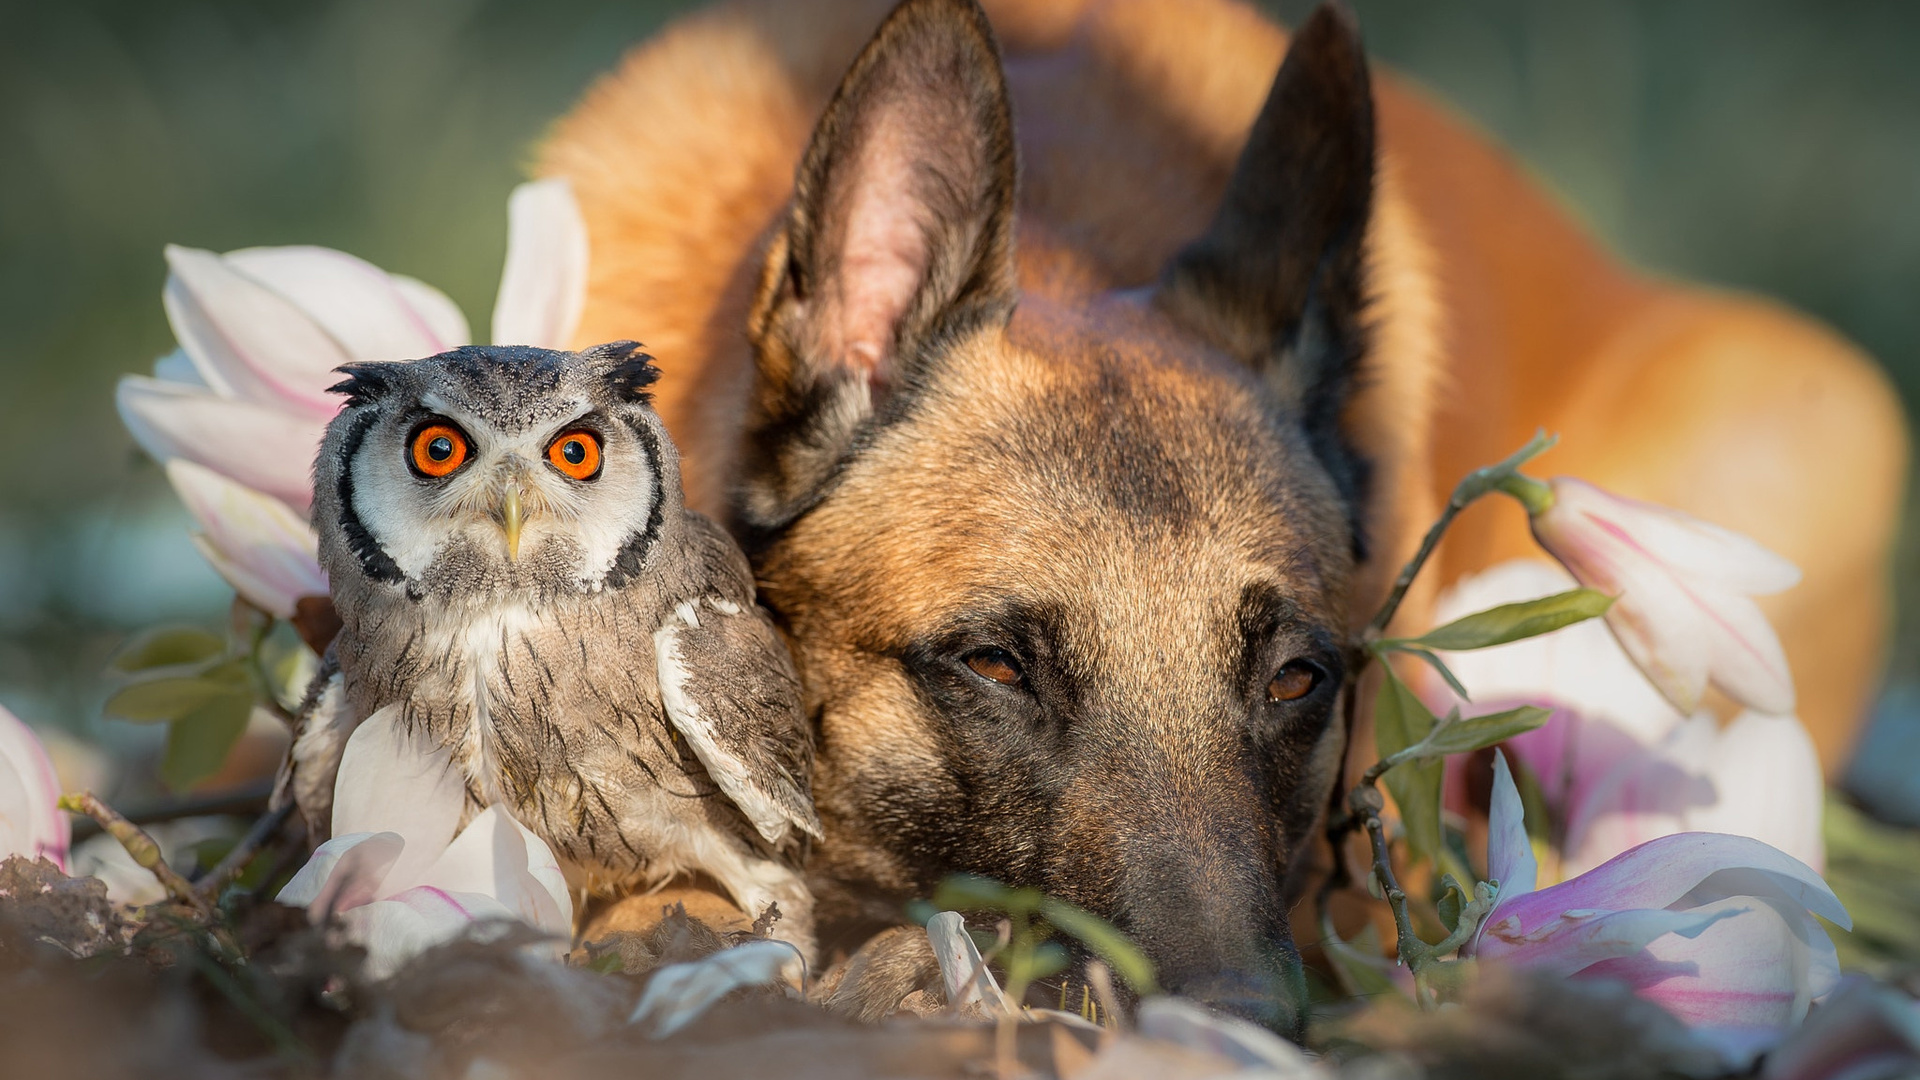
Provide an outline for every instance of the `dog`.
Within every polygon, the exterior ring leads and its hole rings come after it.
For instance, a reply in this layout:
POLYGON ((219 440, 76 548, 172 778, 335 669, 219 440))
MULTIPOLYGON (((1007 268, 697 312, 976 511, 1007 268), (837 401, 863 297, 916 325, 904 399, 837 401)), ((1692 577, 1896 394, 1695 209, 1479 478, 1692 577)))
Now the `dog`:
MULTIPOLYGON (((1839 765, 1874 685, 1888 622, 1888 556, 1907 455, 1902 413, 1874 365, 1834 334, 1769 302, 1646 279, 1608 259, 1495 147, 1391 76, 1371 74, 1352 17, 1323 6, 1291 37, 1234 0, 949 0, 828 3, 765 0, 690 14, 635 50, 553 129, 537 171, 572 180, 594 252, 580 342, 639 337, 662 362, 656 404, 684 453, 689 505, 729 520, 793 649, 818 747, 817 802, 826 835, 810 863, 826 942, 855 943, 956 870, 1038 887, 1113 920, 1155 959, 1165 988, 1285 1028, 1293 951, 1287 918, 1350 739, 1340 720, 1349 636, 1370 617, 1456 479, 1548 428, 1564 439, 1544 465, 1751 534, 1804 568, 1804 584, 1771 601, 1824 762, 1839 765)), ((1435 585, 1530 550, 1518 510, 1496 504, 1464 514, 1399 625, 1419 627, 1435 585)))

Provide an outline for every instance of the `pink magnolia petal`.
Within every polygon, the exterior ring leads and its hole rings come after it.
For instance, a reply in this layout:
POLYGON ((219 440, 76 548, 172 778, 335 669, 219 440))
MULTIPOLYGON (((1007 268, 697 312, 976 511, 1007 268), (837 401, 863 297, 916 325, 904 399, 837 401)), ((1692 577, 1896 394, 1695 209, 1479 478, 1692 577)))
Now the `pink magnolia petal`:
POLYGON ((419 886, 346 912, 345 920, 352 935, 368 949, 368 974, 382 979, 424 950, 460 937, 475 921, 510 918, 512 914, 484 895, 451 892, 431 886, 419 886))
POLYGON ((1558 919, 1563 912, 1579 909, 1614 911, 1663 908, 1689 897, 1697 904, 1735 895, 1759 895, 1793 901, 1840 925, 1851 926, 1849 916, 1823 880, 1805 864, 1755 839, 1707 833, 1685 833, 1652 840, 1620 855, 1582 876, 1514 900, 1500 909, 1501 917, 1517 916, 1522 932, 1529 933, 1558 919))
POLYGON ((558 177, 519 185, 509 198, 509 246, 493 316, 493 342, 563 349, 570 345, 585 303, 588 262, 588 239, 585 224, 568 182, 558 177))
POLYGON ((205 532, 195 539, 203 553, 243 597, 256 606, 281 619, 290 618, 299 597, 328 595, 327 580, 317 564, 316 539, 307 522, 283 504, 193 462, 177 459, 166 464, 168 477, 184 504, 205 532))
POLYGON ((213 252, 170 245, 165 252, 171 272, 162 299, 177 338, 193 359, 208 384, 227 395, 278 406, 324 420, 336 413, 341 401, 326 392, 338 379, 333 370, 353 358, 310 316, 298 306, 213 252))
MULTIPOLYGON (((1697 936, 1719 920, 1731 917, 1732 912, 1673 911, 1661 909, 1634 909, 1618 911, 1566 909, 1543 921, 1525 924, 1513 908, 1503 908, 1491 916, 1476 937, 1474 957, 1564 977, 1579 973, 1602 961, 1633 956, 1655 941, 1669 935, 1697 936)), ((1520 897, 1513 907, 1518 908, 1528 898, 1520 897)))
POLYGON ((1583 802, 1573 807, 1567 818, 1564 866, 1567 877, 1581 875, 1626 851, 1654 839, 1690 831, 1689 814, 1712 806, 1718 796, 1714 782, 1697 763, 1719 741, 1714 718, 1704 714, 1685 723, 1657 747, 1641 750, 1616 763, 1608 773, 1591 786, 1583 802))
POLYGON ((1686 577, 1722 590, 1748 595, 1769 595, 1795 586, 1802 577, 1797 566, 1748 537, 1667 507, 1615 494, 1576 478, 1560 477, 1550 481, 1558 503, 1615 521, 1650 554, 1686 577))
POLYGON ((1524 807, 1503 753, 1496 749, 1489 821, 1488 854, 1489 876, 1499 884, 1494 911, 1496 915, 1505 902, 1534 892, 1537 878, 1537 863, 1524 822, 1524 807))
MULTIPOLYGON (((422 283, 402 280, 360 259, 340 251, 316 246, 288 246, 245 249, 224 255, 227 265, 274 291, 317 323, 353 360, 380 361, 416 359, 444 352, 468 342, 466 322, 449 299, 422 283)), ((329 373, 328 386, 339 379, 329 373)))
POLYGON ((507 813, 504 807, 495 805, 480 813, 420 875, 420 880, 449 891, 485 894, 494 898, 508 911, 529 924, 557 935, 572 932, 572 898, 549 847, 507 813))
POLYGON ((405 841, 395 832, 361 832, 334 836, 320 846, 275 897, 280 904, 308 908, 316 924, 332 916, 371 903, 381 895, 381 885, 403 852, 405 841))
POLYGON ((265 405, 221 397, 205 389, 139 376, 124 376, 117 385, 116 400, 124 425, 146 452, 161 462, 184 458, 226 476, 244 486, 279 499, 302 513, 311 503, 311 468, 324 432, 324 421, 265 405))
POLYGON ((465 783, 448 753, 406 730, 400 705, 382 707, 357 727, 346 743, 336 780, 332 822, 335 835, 359 832, 391 832, 399 834, 407 845, 381 888, 388 893, 425 883, 423 873, 453 841, 466 805, 465 783))
POLYGON ((46 750, 31 728, 4 707, 0 707, 0 859, 17 854, 31 858, 46 857, 65 871, 70 843, 70 821, 56 805, 61 793, 59 781, 46 750))
POLYGON ((1810 915, 1789 903, 1738 895, 1693 909, 1695 913, 1726 915, 1693 937, 1673 935, 1656 939, 1636 954, 1587 967, 1582 976, 1626 981, 1640 997, 1653 1001, 1691 1025, 1743 1028, 1777 1028, 1799 1022, 1813 1001, 1829 992, 1838 980, 1838 960, 1829 937, 1810 915))
POLYGON ((1714 635, 1709 669, 1711 682, 1730 697, 1761 712, 1778 716, 1794 713, 1797 697, 1787 658, 1775 629, 1753 601, 1738 595, 1703 596, 1703 603, 1716 625, 1725 631, 1714 635))

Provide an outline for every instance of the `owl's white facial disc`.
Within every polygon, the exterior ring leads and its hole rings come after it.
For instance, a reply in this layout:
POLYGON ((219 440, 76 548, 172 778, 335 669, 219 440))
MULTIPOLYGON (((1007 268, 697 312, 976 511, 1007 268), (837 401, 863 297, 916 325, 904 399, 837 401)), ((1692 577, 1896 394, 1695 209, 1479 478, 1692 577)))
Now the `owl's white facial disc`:
POLYGON ((426 393, 416 407, 386 421, 395 437, 364 440, 353 458, 352 510, 407 581, 419 583, 431 576, 497 585, 521 582, 544 591, 567 583, 584 590, 599 588, 634 545, 648 539, 662 492, 652 430, 601 410, 584 397, 547 398, 536 416, 510 426, 496 423, 435 393, 426 393), (438 434, 457 446, 459 464, 441 477, 422 472, 440 465, 418 455, 446 448, 424 448, 428 437, 438 434), (517 504, 518 546, 511 551, 508 504, 510 495, 517 504), (600 461, 588 478, 569 474, 590 463, 589 452, 600 461))

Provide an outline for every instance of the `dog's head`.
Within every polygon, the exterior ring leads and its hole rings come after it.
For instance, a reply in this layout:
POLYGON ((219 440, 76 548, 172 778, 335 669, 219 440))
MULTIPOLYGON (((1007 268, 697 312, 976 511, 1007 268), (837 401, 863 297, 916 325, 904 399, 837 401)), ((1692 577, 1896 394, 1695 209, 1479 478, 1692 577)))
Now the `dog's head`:
POLYGON ((1284 1024, 1289 877, 1337 772, 1344 739, 1336 709, 1368 469, 1343 436, 1340 417, 1364 353, 1362 265, 1373 183, 1373 118, 1367 71, 1355 31, 1343 14, 1323 9, 1298 33, 1208 232, 1185 247, 1152 288, 1070 298, 1019 294, 1014 258, 1016 153, 1006 84, 987 22, 970 0, 907 0, 860 55, 824 114, 801 164, 790 220, 774 244, 750 327, 759 367, 737 514, 769 599, 789 629, 818 727, 818 806, 829 833, 816 865, 829 910, 862 895, 896 906, 961 869, 1038 887, 1110 918, 1148 949, 1169 989, 1284 1024))

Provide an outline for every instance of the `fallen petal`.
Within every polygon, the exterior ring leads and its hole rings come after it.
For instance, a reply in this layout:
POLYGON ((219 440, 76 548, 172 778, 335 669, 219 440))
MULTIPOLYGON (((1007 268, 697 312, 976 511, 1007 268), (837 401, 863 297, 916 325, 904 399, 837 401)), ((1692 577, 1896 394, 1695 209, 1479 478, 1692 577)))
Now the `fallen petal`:
POLYGON ((226 476, 244 486, 278 499, 303 514, 311 502, 311 468, 324 432, 324 420, 261 404, 224 397, 202 388, 130 374, 119 381, 115 399, 124 424, 146 453, 163 463, 181 457, 226 476))
POLYGON ((493 316, 493 343, 564 349, 569 347, 584 307, 588 267, 588 237, 584 221, 567 180, 554 178, 519 185, 509 197, 509 245, 493 316))
POLYGON ((990 1012, 1015 1011, 1013 1005, 1008 1001, 965 928, 964 919, 958 912, 937 913, 927 924, 927 935, 940 969, 949 1009, 960 1013, 977 1004, 990 1012))
POLYGON ((692 1022, 723 997, 742 987, 785 984, 787 970, 802 964, 798 951, 788 943, 764 940, 750 942, 715 953, 698 961, 667 966, 655 971, 628 1022, 642 1025, 651 1038, 663 1038, 692 1022))
POLYGON ((470 342, 465 318, 445 295, 420 282, 397 277, 347 253, 312 245, 245 249, 225 255, 228 265, 279 294, 311 318, 356 361, 412 360, 444 352, 470 342))
POLYGON ((1192 1002, 1179 998, 1158 996, 1141 1003, 1137 1020, 1140 1034, 1226 1058, 1248 1069, 1260 1070, 1258 1075, 1266 1080, 1290 1080, 1320 1075, 1313 1060, 1298 1048, 1269 1031, 1247 1021, 1214 1013, 1192 1002))
POLYGON ((198 538, 202 552, 242 596, 257 607, 281 619, 292 618, 299 597, 328 595, 327 579, 317 564, 316 537, 306 521, 277 499, 267 497, 196 463, 180 459, 166 463, 168 477, 181 500, 205 532, 198 538))

